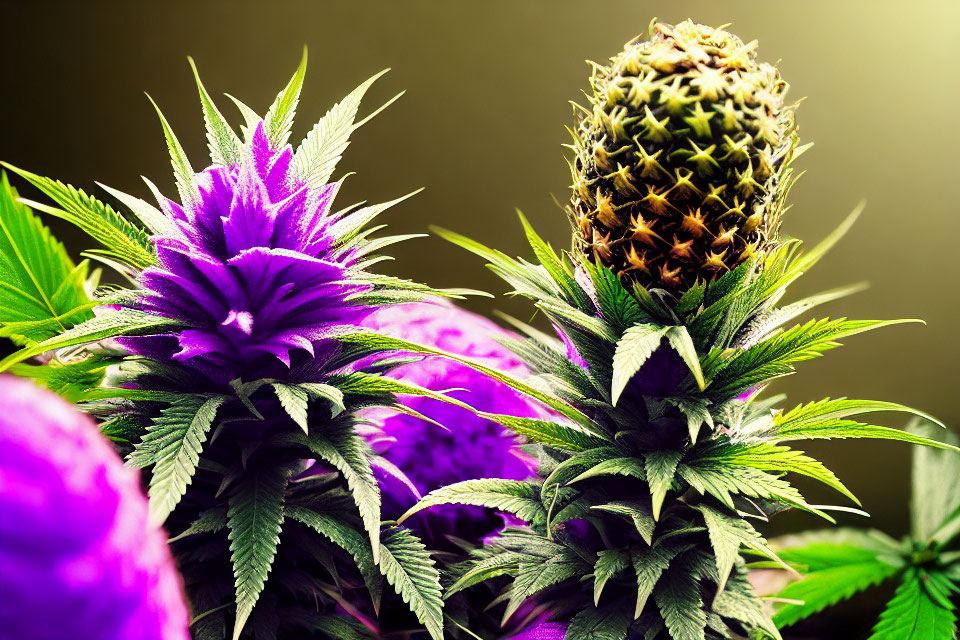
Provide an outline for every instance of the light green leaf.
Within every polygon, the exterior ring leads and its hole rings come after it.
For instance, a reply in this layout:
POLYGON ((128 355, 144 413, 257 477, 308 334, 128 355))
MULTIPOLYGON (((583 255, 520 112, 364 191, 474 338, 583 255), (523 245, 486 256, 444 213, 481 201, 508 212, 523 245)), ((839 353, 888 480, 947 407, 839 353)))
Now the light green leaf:
MULTIPOLYGON (((911 505, 912 535, 920 541, 935 539, 941 544, 945 544, 958 533, 957 512, 960 507, 960 454, 953 451, 941 451, 919 447, 913 451, 911 505), (953 527, 942 528, 952 516, 955 522, 953 527)), ((916 424, 909 426, 909 432, 917 436, 943 439, 950 445, 960 444, 960 438, 954 433, 941 430, 931 425, 916 424)))
POLYGON ((199 197, 194 170, 184 150, 165 117, 157 105, 149 95, 147 95, 160 120, 167 145, 177 186, 183 205, 188 206, 196 202, 199 197))
POLYGON ((98 182, 97 184, 129 209, 151 233, 158 235, 174 235, 178 232, 172 220, 168 218, 156 207, 141 199, 98 182))
POLYGON ((613 373, 611 391, 611 402, 615 406, 630 379, 639 371, 647 360, 659 346, 669 328, 651 324, 639 324, 632 327, 625 332, 617 344, 613 362, 613 373))
POLYGON ((859 501, 839 480, 835 475, 820 462, 786 446, 763 443, 748 445, 739 444, 720 449, 708 459, 729 466, 745 466, 764 471, 783 472, 792 472, 815 479, 845 495, 859 505, 859 501))
POLYGON ((116 363, 119 359, 89 355, 80 359, 64 361, 54 357, 42 365, 15 364, 9 370, 11 374, 18 376, 32 378, 44 387, 56 393, 72 403, 78 403, 87 399, 90 394, 102 390, 101 386, 108 366, 116 363))
POLYGON ((48 351, 109 338, 128 335, 140 335, 159 332, 180 325, 177 321, 128 309, 121 309, 116 311, 111 311, 85 321, 53 337, 13 353, 0 361, 0 372, 7 370, 14 364, 48 351))
MULTIPOLYGON (((876 552, 854 551, 855 547, 848 547, 846 551, 842 547, 835 550, 836 558, 833 566, 817 565, 826 567, 808 574, 798 581, 789 584, 776 597, 784 599, 802 601, 803 605, 788 603, 779 608, 773 618, 775 624, 779 627, 789 626, 857 593, 888 579, 899 571, 898 567, 878 559, 876 552)), ((792 562, 804 559, 802 550, 792 550, 792 553, 782 552, 785 559, 792 562)), ((820 551, 818 561, 825 555, 820 551)))
POLYGON ((294 167, 298 177, 309 186, 319 186, 328 182, 337 164, 348 145, 350 134, 398 98, 402 93, 397 95, 361 122, 354 124, 362 98, 373 83, 388 71, 384 70, 370 78, 355 89, 340 102, 329 110, 307 135, 297 150, 294 157, 294 167))
POLYGON ((515 480, 493 478, 461 481, 430 492, 398 519, 400 524, 413 515, 429 507, 445 504, 461 504, 487 507, 511 513, 521 519, 529 522, 545 516, 544 508, 539 499, 540 489, 531 483, 515 480))
POLYGON ((286 470, 278 466, 269 466, 259 470, 249 470, 238 479, 229 495, 228 521, 231 558, 235 580, 237 610, 232 640, 238 639, 263 589, 275 558, 283 521, 283 506, 288 474, 286 470))
MULTIPOLYGON (((419 189, 390 201, 364 207, 344 216, 331 226, 329 230, 329 236, 336 239, 338 245, 349 245, 361 232, 367 225, 388 209, 419 193, 423 189, 419 189)), ((400 281, 393 279, 395 283, 400 281)))
MULTIPOLYGON (((568 302, 576 305, 578 309, 593 308, 593 303, 576 280, 571 270, 564 263, 561 257, 557 255, 551 245, 545 241, 538 235, 522 212, 517 209, 517 214, 525 233, 527 240, 540 263, 563 293, 568 302)), ((631 325, 637 318, 631 318, 631 325)), ((620 286, 620 290, 626 296, 625 292, 620 286)))
POLYGON ((293 76, 284 89, 277 97, 269 109, 264 119, 265 131, 272 148, 277 149, 286 144, 290 134, 300 95, 305 76, 307 64, 307 48, 304 47, 302 58, 293 76))
POLYGON ((953 640, 956 636, 956 618, 951 605, 950 609, 937 601, 943 598, 934 583, 923 570, 911 570, 904 575, 903 580, 873 629, 873 633, 868 640, 953 640))
POLYGON ((63 246, 28 208, 17 201, 17 193, 9 184, 6 173, 0 173, 0 336, 11 338, 16 344, 29 345, 53 337, 93 316, 91 309, 94 304, 87 295, 85 288, 88 268, 86 262, 75 266, 63 246))
POLYGON ((245 140, 249 142, 252 135, 261 121, 261 117, 251 108, 235 97, 229 94, 224 94, 233 102, 240 112, 242 117, 244 118, 245 124, 240 127, 242 133, 245 140))
POLYGON ((440 576, 432 559, 423 544, 408 530, 401 528, 392 528, 384 531, 381 541, 381 571, 388 581, 425 627, 433 640, 443 640, 443 621, 440 576))
POLYGON ((482 412, 477 412, 478 417, 494 421, 508 428, 517 434, 523 436, 529 441, 538 442, 572 451, 583 451, 606 445, 610 443, 608 439, 595 436, 573 426, 569 426, 546 420, 482 412))
POLYGON ((363 347, 370 353, 392 350, 441 356, 453 361, 466 365, 516 390, 526 394, 541 402, 594 434, 604 434, 603 430, 588 417, 577 409, 557 398, 546 394, 513 377, 481 364, 471 359, 451 353, 399 339, 367 332, 358 332, 336 336, 342 343, 363 347))
POLYGON ((24 178, 57 203, 62 209, 38 203, 29 203, 34 209, 65 220, 78 227, 106 248, 104 254, 136 270, 143 269, 155 263, 154 246, 146 233, 125 219, 106 204, 69 185, 26 171, 0 161, 3 166, 24 178))
POLYGON ((202 104, 207 139, 212 163, 220 165, 229 166, 239 161, 240 157, 241 142, 218 109, 201 82, 196 66, 192 57, 188 57, 188 61, 193 72, 202 104))
POLYGON ((826 351, 839 346, 838 340, 882 327, 918 321, 914 320, 893 320, 887 321, 865 320, 847 320, 842 318, 837 320, 823 319, 810 321, 774 335, 745 350, 732 350, 725 352, 722 358, 709 358, 710 366, 704 366, 704 376, 712 381, 709 393, 714 398, 728 398, 774 378, 793 373, 795 364, 817 357, 826 351))

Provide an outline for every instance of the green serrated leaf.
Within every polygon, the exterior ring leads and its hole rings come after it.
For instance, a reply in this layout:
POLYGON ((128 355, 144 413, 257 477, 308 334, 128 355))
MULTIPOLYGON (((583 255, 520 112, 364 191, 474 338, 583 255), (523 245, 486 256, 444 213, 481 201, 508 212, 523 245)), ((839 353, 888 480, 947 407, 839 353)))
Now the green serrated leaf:
POLYGON ((653 517, 652 512, 648 505, 633 501, 614 501, 604 504, 591 506, 591 509, 612 513, 623 516, 632 522, 639 535, 648 545, 652 544, 652 538, 656 523, 653 517))
POLYGON ((379 486, 374 478, 368 457, 368 446, 361 436, 349 430, 338 432, 303 434, 298 432, 287 435, 287 439, 308 448, 315 455, 334 466, 343 476, 347 483, 353 498, 359 510, 371 543, 375 563, 379 562, 380 502, 379 486))
POLYGON ((284 89, 276 98, 264 118, 265 131, 272 148, 277 149, 286 144, 290 134, 306 72, 307 62, 307 47, 304 48, 301 60, 293 76, 284 89))
POLYGON ((157 235, 174 235, 178 233, 175 225, 171 219, 166 217, 160 210, 146 201, 98 182, 97 185, 110 194, 128 208, 147 230, 157 235))
POLYGON ((618 475, 639 478, 645 478, 645 471, 641 460, 630 457, 616 457, 604 459, 595 464, 567 482, 567 484, 573 484, 591 478, 606 475, 618 475))
POLYGON ((182 203, 188 205, 195 202, 199 197, 194 170, 183 148, 162 112, 151 96, 146 96, 155 109, 160 120, 170 156, 171 163, 182 203))
POLYGON ((508 603, 502 621, 509 619, 527 599, 549 587, 579 576, 590 570, 590 566, 585 564, 582 558, 574 552, 561 545, 554 545, 552 553, 544 557, 535 556, 520 562, 517 574, 510 587, 508 603))
POLYGON ((258 470, 248 470, 234 485, 229 496, 228 521, 231 558, 235 580, 237 610, 232 640, 238 639, 263 589, 277 552, 279 537, 283 522, 283 506, 288 477, 288 471, 277 465, 258 470))
POLYGON ((620 549, 606 549, 598 552, 597 560, 594 566, 594 604, 598 606, 603 589, 609 579, 621 573, 631 566, 631 560, 630 555, 626 550, 620 549))
POLYGON ((613 362, 613 375, 611 385, 611 402, 615 406, 630 379, 639 371, 647 360, 659 346, 669 328, 652 324, 639 324, 627 329, 617 344, 613 362))
POLYGON ((665 335, 671 347, 678 353, 693 375, 700 391, 702 391, 706 388, 706 384, 696 348, 686 328, 682 326, 672 326, 667 329, 665 335))
POLYGON ((294 155, 294 167, 298 177, 309 186, 318 186, 327 183, 343 153, 348 146, 351 133, 399 97, 395 97, 361 122, 354 124, 362 98, 373 83, 388 71, 384 70, 364 82, 328 111, 306 136, 294 155))
POLYGON ((402 523, 411 516, 429 507, 445 504, 461 504, 488 507, 510 513, 525 521, 531 521, 545 515, 543 506, 539 499, 540 492, 537 486, 523 481, 493 478, 461 481, 430 492, 398 519, 398 523, 402 523))
POLYGON ((128 335, 141 335, 166 330, 179 325, 178 321, 129 309, 121 309, 116 311, 111 311, 85 321, 55 336, 13 353, 0 361, 0 372, 5 371, 15 364, 48 351, 109 338, 128 335))
POLYGON ((665 497, 673 482, 679 462, 682 456, 681 452, 671 451, 652 451, 645 455, 644 466, 647 480, 650 487, 652 502, 652 512, 654 520, 658 520, 665 497))
POLYGON ((305 434, 309 435, 308 416, 308 392, 299 386, 275 382, 271 384, 284 410, 291 419, 302 429, 305 434))
POLYGON ((443 621, 440 576, 432 559, 423 544, 409 530, 395 527, 384 531, 381 541, 381 571, 388 581, 425 627, 433 640, 443 640, 443 621))
POLYGON ((218 409, 228 398, 224 396, 205 397, 201 396, 184 396, 162 411, 149 427, 146 434, 134 454, 134 458, 147 458, 154 465, 148 493, 150 517, 153 523, 160 526, 175 508, 184 494, 196 470, 202 448, 218 409))
POLYGON ((706 616, 698 584, 690 578, 690 570, 682 557, 678 562, 672 564, 663 574, 654 593, 654 599, 671 637, 675 640, 705 640, 706 616))
POLYGON ((567 628, 564 640, 625 640, 631 620, 628 612, 623 607, 615 606, 609 606, 598 609, 584 609, 573 618, 567 628))
POLYGON ((744 546, 761 552, 768 556, 774 555, 767 549, 764 538, 746 521, 738 517, 732 517, 706 504, 701 504, 694 507, 702 513, 714 553, 719 578, 717 593, 723 592, 736 560, 739 556, 740 547, 744 546))
POLYGON ((48 339, 94 316, 90 308, 94 305, 86 294, 87 262, 75 266, 63 246, 28 208, 17 201, 18 196, 3 171, 0 175, 0 336, 11 338, 16 344, 27 345, 48 339))
MULTIPOLYGON (((779 627, 789 626, 821 610, 891 577, 899 571, 898 567, 878 559, 876 552, 865 552, 854 547, 834 545, 833 550, 832 567, 823 563, 825 552, 822 547, 811 552, 817 554, 818 567, 823 567, 790 584, 778 594, 778 598, 801 601, 805 604, 786 604, 777 610, 773 618, 775 624, 779 627)), ((793 562, 805 560, 803 549, 793 549, 789 553, 783 552, 784 559, 793 562)))
POLYGON ((300 383, 298 386, 303 389, 314 399, 325 399, 330 405, 331 415, 332 419, 336 417, 346 410, 344 403, 344 396, 341 390, 331 385, 322 383, 300 383))
POLYGON ((188 57, 188 61, 192 70, 200 97, 204 116, 206 134, 212 163, 218 165, 229 166, 239 161, 242 143, 227 122, 207 92, 200 79, 196 66, 192 57, 188 57))
POLYGON ((336 513, 321 512, 299 506, 290 506, 285 509, 285 516, 301 523, 325 537, 345 551, 353 557, 371 595, 375 608, 379 608, 382 590, 381 576, 374 562, 372 550, 369 541, 363 532, 358 531, 338 517, 336 513))
POLYGON ((483 412, 477 412, 478 417, 495 421, 532 442, 538 442, 572 451, 583 451, 609 444, 610 440, 592 435, 572 426, 568 426, 552 421, 483 412))
POLYGON ((812 478, 827 485, 848 497, 859 505, 857 498, 841 483, 837 477, 820 462, 788 447, 766 443, 738 444, 719 448, 711 455, 703 459, 721 463, 726 466, 745 466, 763 471, 792 472, 812 478))
POLYGON ((202 511, 189 527, 176 536, 170 538, 168 542, 172 543, 187 537, 204 533, 214 533, 223 529, 227 526, 227 507, 220 505, 202 511))
POLYGON ((644 612, 648 600, 661 576, 676 554, 675 550, 660 546, 649 548, 632 552, 631 558, 637 578, 638 592, 634 615, 635 620, 644 612))
POLYGON ((28 172, 0 161, 3 166, 24 178, 57 203, 62 209, 38 203, 29 203, 34 209, 65 220, 78 227, 106 248, 104 254, 135 270, 143 269, 155 263, 154 246, 147 234, 115 212, 112 208, 73 186, 28 172))
MULTIPOLYGON (((926 541, 933 539, 944 545, 959 532, 956 526, 944 529, 943 525, 960 510, 960 461, 960 455, 952 451, 941 451, 919 447, 913 453, 911 506, 912 534, 917 540, 926 541)), ((943 438, 948 444, 957 445, 960 441, 956 434, 944 431, 931 425, 914 424, 909 428, 909 432, 919 437, 943 438)))
POLYGON ((544 393, 513 377, 481 364, 469 358, 399 339, 366 332, 359 332, 339 335, 337 339, 343 343, 362 348, 370 353, 391 350, 441 356, 458 363, 466 365, 518 391, 527 394, 593 433, 603 434, 602 429, 583 413, 559 399, 544 393))
POLYGON ((931 583, 926 573, 922 570, 911 570, 906 573, 894 596, 888 603, 875 626, 869 640, 953 640, 956 635, 956 616, 951 608, 945 607, 937 601, 936 596, 930 593, 931 583))

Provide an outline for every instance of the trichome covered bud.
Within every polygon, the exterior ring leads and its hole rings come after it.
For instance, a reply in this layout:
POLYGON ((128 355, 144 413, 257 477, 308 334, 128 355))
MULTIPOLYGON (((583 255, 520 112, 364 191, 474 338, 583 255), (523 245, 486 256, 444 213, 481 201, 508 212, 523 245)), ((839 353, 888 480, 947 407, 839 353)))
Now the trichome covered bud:
POLYGON ((784 199, 791 182, 790 164, 796 145, 793 105, 783 105, 788 86, 774 66, 756 61, 756 41, 745 44, 732 33, 687 21, 675 26, 653 22, 648 40, 632 41, 606 66, 594 65, 589 109, 582 109, 574 139, 572 214, 576 247, 629 281, 679 294, 698 281, 710 281, 757 254, 775 241, 784 199))

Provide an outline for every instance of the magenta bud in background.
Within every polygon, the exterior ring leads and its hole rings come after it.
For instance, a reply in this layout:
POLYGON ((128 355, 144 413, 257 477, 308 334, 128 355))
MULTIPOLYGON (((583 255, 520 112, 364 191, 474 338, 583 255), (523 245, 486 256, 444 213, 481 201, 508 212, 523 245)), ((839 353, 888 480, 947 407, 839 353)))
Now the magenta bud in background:
MULTIPOLYGON (((447 427, 448 431, 415 417, 386 410, 365 411, 364 417, 380 427, 369 437, 375 449, 407 475, 420 492, 424 493, 458 481, 480 478, 526 479, 532 475, 535 467, 533 458, 519 449, 519 442, 513 433, 494 422, 479 418, 468 410, 427 398, 405 396, 404 404, 447 427)), ((436 299, 429 302, 396 305, 379 309, 365 321, 365 325, 383 333, 474 359, 490 367, 519 378, 528 376, 529 372, 519 359, 494 339, 518 337, 483 317, 459 308, 444 300, 436 299)), ((501 383, 460 364, 439 357, 429 357, 394 369, 386 375, 433 390, 466 389, 448 393, 479 410, 524 417, 550 418, 551 414, 543 407, 501 383)), ((482 508, 458 505, 449 505, 427 509, 432 534, 449 533, 463 538, 476 540, 502 525, 500 518, 490 519, 482 508)), ((396 517, 417 500, 401 483, 383 477, 385 517, 396 517)))
POLYGON ((164 531, 148 523, 147 501, 141 490, 138 472, 126 467, 92 421, 57 396, 25 380, 0 375, 0 637, 4 640, 189 640, 189 619, 180 577, 172 561, 164 531))

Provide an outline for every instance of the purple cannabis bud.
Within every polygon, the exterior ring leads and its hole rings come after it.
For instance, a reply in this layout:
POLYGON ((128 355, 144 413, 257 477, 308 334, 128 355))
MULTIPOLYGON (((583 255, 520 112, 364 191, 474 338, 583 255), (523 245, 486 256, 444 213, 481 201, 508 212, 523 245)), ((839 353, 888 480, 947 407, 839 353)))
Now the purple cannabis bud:
POLYGON ((355 249, 341 247, 343 230, 334 228, 339 218, 330 211, 339 183, 313 185, 299 177, 293 166, 294 153, 290 145, 272 146, 261 120, 237 162, 229 166, 214 165, 194 176, 195 192, 180 203, 161 197, 160 206, 172 222, 168 232, 156 237, 157 265, 144 270, 139 279, 146 292, 140 303, 146 312, 184 322, 192 326, 173 335, 127 338, 123 342, 136 352, 160 359, 172 358, 222 384, 255 372, 262 377, 280 377, 293 361, 297 351, 317 357, 323 340, 336 325, 355 324, 367 313, 364 307, 347 303, 347 297, 362 290, 361 286, 342 284, 348 268, 356 261, 355 249))
POLYGON ((565 640, 568 626, 566 623, 550 622, 537 622, 527 627, 519 633, 509 638, 509 640, 565 640))
POLYGON ((0 375, 0 514, 0 635, 6 640, 47 640, 53 638, 83 638, 87 640, 188 640, 188 614, 182 591, 182 581, 173 564, 164 531, 149 524, 146 498, 142 495, 137 472, 125 466, 89 418, 75 411, 67 402, 25 380, 0 375))
MULTIPOLYGON (((365 415, 380 427, 370 439, 375 449, 407 475, 422 494, 462 480, 482 478, 527 479, 534 471, 534 460, 519 448, 516 436, 497 423, 480 418, 464 408, 422 397, 407 397, 404 404, 444 426, 448 431, 416 417, 387 410, 368 411, 365 415)), ((468 357, 515 377, 526 377, 530 372, 510 351, 494 339, 516 337, 489 320, 439 299, 433 301, 385 307, 370 316, 364 324, 383 333, 468 357)), ((526 417, 545 417, 545 410, 505 385, 466 366, 442 358, 428 358, 393 369, 386 375, 433 390, 455 389, 449 395, 483 411, 526 417)), ((446 506, 430 510, 431 523, 440 518, 446 518, 447 531, 459 537, 483 536, 493 525, 480 507, 446 506)), ((416 501, 412 493, 399 482, 384 478, 385 517, 396 517, 416 501)))

